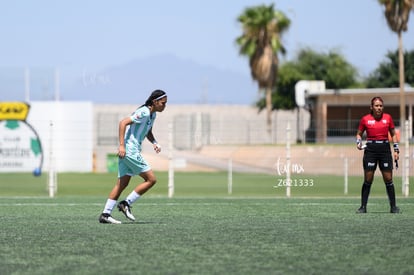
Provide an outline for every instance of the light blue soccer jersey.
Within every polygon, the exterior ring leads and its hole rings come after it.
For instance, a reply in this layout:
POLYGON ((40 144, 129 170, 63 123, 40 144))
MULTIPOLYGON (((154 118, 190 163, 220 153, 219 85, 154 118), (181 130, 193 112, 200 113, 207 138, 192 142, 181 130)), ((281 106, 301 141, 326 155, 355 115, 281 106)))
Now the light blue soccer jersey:
POLYGON ((156 117, 156 113, 150 114, 150 109, 146 106, 142 106, 135 111, 131 116, 132 124, 130 124, 125 135, 126 155, 132 156, 136 156, 140 154, 142 147, 142 142, 146 137, 154 122, 156 117))

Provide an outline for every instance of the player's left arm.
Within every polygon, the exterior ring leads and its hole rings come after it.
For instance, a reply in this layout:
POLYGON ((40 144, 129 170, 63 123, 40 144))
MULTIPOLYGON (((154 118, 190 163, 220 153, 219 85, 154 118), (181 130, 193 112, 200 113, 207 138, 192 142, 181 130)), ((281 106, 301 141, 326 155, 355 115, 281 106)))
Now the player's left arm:
POLYGON ((398 138, 395 131, 395 128, 390 128, 389 131, 391 137, 393 142, 394 155, 394 159, 397 160, 399 160, 399 149, 398 138))
POLYGON ((156 153, 159 153, 161 151, 161 147, 156 140, 154 136, 152 131, 152 127, 151 127, 147 134, 147 136, 146 136, 149 141, 153 144, 153 147, 156 153))

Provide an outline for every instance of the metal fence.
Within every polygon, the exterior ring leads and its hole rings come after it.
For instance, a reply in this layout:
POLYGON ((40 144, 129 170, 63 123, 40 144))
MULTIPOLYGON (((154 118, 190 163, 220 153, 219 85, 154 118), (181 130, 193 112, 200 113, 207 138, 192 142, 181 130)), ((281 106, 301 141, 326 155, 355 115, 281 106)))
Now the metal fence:
MULTIPOLYGON (((258 118, 246 119, 222 118, 212 118, 210 114, 197 113, 195 114, 179 114, 175 116, 167 122, 164 120, 160 123, 156 122, 156 135, 165 140, 168 135, 168 127, 172 127, 174 144, 175 149, 182 150, 198 150, 203 146, 224 144, 235 145, 282 144, 286 143, 286 132, 290 126, 290 141, 295 144, 310 143, 315 143, 315 129, 311 127, 304 129, 298 129, 296 120, 273 121, 274 125, 270 134, 268 132, 264 121, 258 118), (302 131, 306 139, 301 138, 302 131)), ((100 113, 96 115, 96 133, 98 146, 116 146, 118 142, 118 125, 119 121, 122 117, 122 113, 100 113)), ((354 142, 354 138, 356 133, 359 121, 332 120, 328 122, 327 138, 328 144, 348 144, 354 142)), ((307 125, 313 125, 309 121, 307 125)))
MULTIPOLYGON (((254 116, 244 116, 236 112, 231 115, 220 115, 216 113, 205 112, 201 109, 197 112, 187 112, 181 108, 182 111, 167 115, 163 113, 158 116, 153 131, 159 142, 164 145, 164 150, 174 150, 174 157, 196 165, 195 169, 202 169, 206 167, 226 171, 229 159, 244 172, 256 170, 274 174, 277 163, 286 159, 286 144, 291 144, 291 158, 293 162, 304 167, 307 173, 339 175, 347 174, 356 175, 361 175, 362 152, 357 150, 355 146, 355 139, 356 129, 359 121, 346 121, 342 120, 328 121, 327 144, 317 144, 310 134, 312 122, 308 121, 298 123, 297 117, 291 115, 293 113, 278 114, 274 116, 272 133, 267 133, 265 118, 254 116), (305 134, 307 140, 300 140, 301 131, 305 134), (299 125, 304 125, 308 127, 300 129, 299 125)), ((96 112, 96 134, 96 152, 104 152, 109 149, 113 154, 118 142, 118 123, 124 114, 118 110, 114 112, 96 112)), ((153 151, 148 144, 144 142, 144 152, 148 157, 153 159, 152 163, 156 169, 168 169, 167 154, 155 156, 149 152, 153 151)), ((408 151, 409 174, 413 174, 412 163, 414 152, 408 151)))

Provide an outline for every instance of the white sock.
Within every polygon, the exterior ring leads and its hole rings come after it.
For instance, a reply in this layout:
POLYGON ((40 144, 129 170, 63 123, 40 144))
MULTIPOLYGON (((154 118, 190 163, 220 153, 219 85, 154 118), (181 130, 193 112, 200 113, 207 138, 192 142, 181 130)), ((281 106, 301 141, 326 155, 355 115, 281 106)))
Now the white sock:
POLYGON ((140 198, 140 195, 133 190, 127 197, 126 200, 128 203, 130 205, 136 201, 136 200, 140 198))
POLYGON ((109 199, 108 198, 104 208, 103 213, 111 214, 112 211, 115 206, 117 201, 115 200, 109 199))

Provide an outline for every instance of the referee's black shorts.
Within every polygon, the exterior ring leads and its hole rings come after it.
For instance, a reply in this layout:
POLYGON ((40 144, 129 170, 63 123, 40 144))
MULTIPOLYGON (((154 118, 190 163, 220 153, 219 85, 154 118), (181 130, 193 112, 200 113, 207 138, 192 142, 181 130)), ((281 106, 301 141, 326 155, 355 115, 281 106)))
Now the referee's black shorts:
POLYGON ((378 164, 381 171, 386 170, 393 170, 393 160, 391 152, 390 145, 388 142, 378 143, 373 142, 371 143, 368 142, 364 152, 363 161, 363 166, 364 170, 375 171, 378 164))

